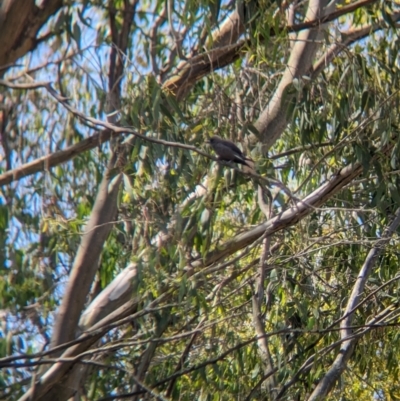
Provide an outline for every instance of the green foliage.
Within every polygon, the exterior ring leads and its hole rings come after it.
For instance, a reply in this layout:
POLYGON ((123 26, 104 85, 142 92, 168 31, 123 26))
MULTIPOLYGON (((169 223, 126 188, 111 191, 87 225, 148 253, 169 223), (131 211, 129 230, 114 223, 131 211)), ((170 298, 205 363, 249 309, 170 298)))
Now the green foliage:
MULTIPOLYGON (((51 337, 55 318, 75 257, 113 147, 128 143, 125 158, 112 172, 123 174, 114 226, 102 250, 97 279, 88 302, 133 260, 140 272, 134 321, 110 331, 96 344, 93 359, 100 362, 89 370, 82 385, 86 399, 95 400, 142 390, 135 379, 148 355, 152 359, 143 376, 145 385, 175 400, 243 400, 254 390, 254 399, 265 396, 265 368, 255 337, 252 302, 263 247, 260 240, 212 265, 190 272, 192 265, 266 219, 258 206, 255 185, 246 175, 212 161, 198 152, 172 144, 188 144, 203 152, 213 153, 205 142, 214 132, 239 144, 247 154, 254 154, 258 174, 284 183, 301 200, 352 163, 360 163, 363 174, 291 228, 279 231, 271 237, 271 254, 267 255, 261 316, 279 389, 296 378, 283 395, 288 399, 305 399, 333 362, 337 348, 329 348, 340 339, 338 323, 364 260, 400 205, 398 170, 400 151, 398 40, 393 31, 372 35, 339 54, 315 79, 307 78, 287 88, 288 127, 267 154, 258 145, 247 140, 254 134, 254 121, 275 92, 292 48, 281 25, 277 3, 263 1, 247 22, 247 57, 196 82, 182 102, 161 84, 178 67, 167 18, 159 23, 157 34, 151 39, 154 18, 163 11, 164 2, 141 2, 135 16, 128 54, 123 55, 126 66, 118 118, 121 125, 129 127, 141 135, 130 141, 126 133, 51 169, 44 166, 43 171, 4 188, 0 206, 0 307, 5 318, 0 329, 0 357, 37 353, 51 337), (313 361, 308 370, 300 371, 308 359, 313 361)), ((58 34, 48 42, 48 63, 31 74, 38 80, 54 72, 59 88, 83 114, 106 120, 107 56, 112 41, 106 24, 112 10, 97 2, 82 2, 63 10, 49 25, 58 34), (97 47, 85 46, 95 31, 97 47), (77 54, 65 58, 71 47, 77 54), (52 65, 53 58, 63 60, 52 65)), ((13 166, 21 165, 79 142, 95 132, 39 90, 24 92, 2 89, 10 115, 7 142, 13 166)), ((331 399, 370 399, 377 394, 399 399, 398 378, 399 337, 395 325, 372 329, 359 339, 356 350, 331 399)), ((398 239, 396 235, 379 259, 367 283, 362 299, 369 299, 356 310, 353 324, 360 327, 386 308, 398 309, 399 283, 395 278, 399 262, 398 239)), ((218 21, 235 6, 216 1, 175 3, 171 22, 187 28, 187 37, 181 45, 188 56, 205 31, 209 37, 218 21)), ((29 386, 25 380, 36 372, 31 366, 1 370, 0 385, 8 399, 17 399, 29 386)), ((346 25, 373 22, 378 14, 360 9, 342 21, 346 25)), ((286 194, 273 187, 275 216, 294 204, 286 194)), ((115 23, 120 30, 123 23, 123 1, 114 1, 115 23)), ((333 42, 338 39, 332 29, 325 40, 333 42)), ((6 157, 0 163, 1 172, 7 171, 6 157)), ((398 324, 395 312, 388 323, 398 324)), ((317 55, 324 55, 328 42, 317 55)), ((297 12, 304 15, 302 4, 297 12)))

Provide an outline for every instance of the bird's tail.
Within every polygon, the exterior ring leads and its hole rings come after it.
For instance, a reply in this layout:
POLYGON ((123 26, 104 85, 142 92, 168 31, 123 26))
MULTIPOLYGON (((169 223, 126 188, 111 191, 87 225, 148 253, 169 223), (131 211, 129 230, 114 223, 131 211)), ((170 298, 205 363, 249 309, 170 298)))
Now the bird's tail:
POLYGON ((247 173, 249 172, 252 173, 256 173, 255 166, 255 162, 251 158, 245 157, 245 165, 243 167, 243 171, 247 173))

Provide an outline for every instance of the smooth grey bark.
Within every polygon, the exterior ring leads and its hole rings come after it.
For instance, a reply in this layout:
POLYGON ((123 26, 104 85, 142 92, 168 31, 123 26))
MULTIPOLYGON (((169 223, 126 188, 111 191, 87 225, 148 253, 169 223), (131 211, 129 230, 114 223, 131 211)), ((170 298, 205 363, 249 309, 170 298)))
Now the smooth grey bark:
MULTIPOLYGON (((294 80, 300 79, 311 71, 316 52, 321 45, 319 43, 323 36, 324 25, 317 28, 301 31, 297 36, 296 42, 293 47, 284 73, 277 88, 269 102, 260 115, 254 125, 259 132, 259 139, 263 144, 265 149, 269 149, 282 134, 288 123, 288 111, 290 103, 294 101, 295 92, 292 87, 294 80)), ((310 0, 306 16, 304 21, 314 20, 322 17, 332 12, 337 2, 336 0, 331 1, 328 5, 328 0, 310 0)))
MULTIPOLYGON (((79 318, 97 270, 103 246, 113 226, 117 213, 117 199, 122 173, 113 179, 112 172, 117 161, 117 154, 122 150, 116 149, 112 155, 106 172, 101 183, 91 215, 76 256, 63 299, 56 319, 51 346, 56 346, 72 340, 75 335, 79 318)), ((137 0, 125 2, 124 15, 124 17, 120 33, 117 28, 115 22, 117 10, 111 6, 109 12, 112 38, 114 45, 111 49, 107 101, 107 111, 112 112, 118 109, 120 102, 121 79, 123 74, 123 61, 120 52, 125 53, 127 48, 129 36, 137 0)))
MULTIPOLYGON (((57 315, 51 345, 53 347, 72 340, 76 337, 78 329, 78 322, 95 276, 98 269, 103 247, 115 223, 117 215, 117 202, 122 173, 113 178, 113 171, 123 163, 126 147, 119 144, 116 137, 111 136, 111 142, 112 152, 108 166, 100 186, 90 218, 76 255, 62 302, 61 306, 57 315)), ((121 83, 124 72, 124 55, 127 50, 132 25, 138 0, 126 0, 120 9, 116 9, 112 2, 108 8, 112 42, 108 75, 108 89, 106 105, 106 110, 109 115, 108 121, 115 124, 116 118, 115 111, 120 109, 121 83), (119 12, 123 17, 121 25, 117 22, 119 12)), ((43 385, 43 401, 51 401, 55 396, 59 400, 65 400, 76 393, 84 379, 86 370, 76 365, 60 374, 64 368, 57 370, 57 364, 44 375, 46 385, 43 385), (59 373, 59 379, 55 380, 52 371, 59 373)), ((110 310, 104 303, 101 308, 93 312, 93 316, 88 318, 91 324, 102 318, 110 310)), ((95 342, 91 339, 65 352, 73 353, 89 347, 95 342)), ((117 296, 113 306, 119 306, 123 300, 117 296)), ((127 300, 121 307, 123 311, 131 308, 125 306, 132 303, 127 300)), ((32 389, 35 393, 35 384, 32 389)), ((122 295, 126 293, 122 290, 122 295)))
POLYGON ((83 331, 90 329, 92 326, 135 297, 135 293, 138 283, 138 275, 137 266, 135 263, 131 263, 115 277, 113 281, 103 290, 98 295, 90 304, 86 309, 82 315, 79 322, 79 328, 83 331))
MULTIPOLYGON (((370 250, 360 271, 354 286, 345 310, 343 314, 344 318, 340 324, 341 330, 340 334, 342 340, 352 336, 353 332, 351 328, 353 318, 356 307, 360 301, 365 285, 378 257, 383 251, 385 247, 389 242, 393 234, 400 225, 400 208, 396 210, 395 215, 390 225, 385 231, 381 239, 379 239, 371 250, 370 250)), ((345 369, 348 361, 352 355, 356 344, 356 337, 343 342, 335 359, 328 371, 319 382, 317 386, 312 393, 308 400, 313 401, 325 400, 327 395, 332 389, 342 373, 345 369)))
POLYGON ((362 166, 357 163, 349 166, 342 169, 331 177, 332 178, 314 191, 303 200, 299 201, 296 205, 288 209, 271 219, 246 232, 240 234, 228 241, 216 247, 216 249, 206 254, 204 258, 198 259, 192 262, 189 268, 194 270, 208 266, 218 261, 251 244, 262 236, 267 236, 279 231, 284 228, 292 226, 301 220, 305 216, 315 211, 315 208, 319 207, 341 190, 344 186, 348 184, 362 172, 362 166))
POLYGON ((113 168, 113 159, 108 170, 101 183, 91 215, 77 252, 61 305, 56 317, 51 345, 53 347, 74 339, 79 319, 85 302, 95 275, 98 269, 99 262, 102 249, 107 238, 113 227, 117 212, 117 198, 122 175, 112 178, 109 171, 113 168))

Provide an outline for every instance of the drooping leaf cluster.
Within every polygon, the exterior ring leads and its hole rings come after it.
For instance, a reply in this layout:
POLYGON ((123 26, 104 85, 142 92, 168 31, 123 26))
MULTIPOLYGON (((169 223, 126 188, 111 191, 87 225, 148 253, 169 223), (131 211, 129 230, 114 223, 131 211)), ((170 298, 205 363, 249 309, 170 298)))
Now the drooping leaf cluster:
MULTIPOLYGON (((339 340, 338 323, 361 266, 400 203, 398 179, 399 137, 398 40, 395 31, 372 35, 346 49, 314 79, 306 78, 287 90, 293 100, 287 111, 290 123, 274 147, 265 151, 260 144, 248 140, 254 132, 253 123, 276 89, 292 47, 285 31, 279 32, 278 6, 274 3, 261 4, 252 25, 247 55, 228 67, 207 75, 195 84, 181 103, 161 85, 178 63, 169 26, 188 28, 182 47, 186 54, 205 45, 202 32, 210 35, 217 22, 234 9, 232 4, 188 2, 175 4, 172 21, 160 16, 165 3, 139 2, 125 68, 119 122, 145 137, 129 141, 128 133, 112 139, 129 147, 115 172, 123 175, 115 224, 103 250, 96 280, 87 304, 131 261, 138 264, 137 311, 144 312, 131 323, 110 331, 96 344, 92 359, 103 364, 90 367, 82 389, 88 400, 140 391, 134 378, 149 354, 151 362, 146 369, 145 385, 176 400, 230 400, 263 395, 264 384, 258 385, 265 372, 254 337, 252 301, 262 249, 260 240, 222 261, 188 275, 191 265, 239 234, 267 220, 257 204, 257 189, 248 176, 215 162, 196 151, 149 141, 145 138, 190 145, 212 154, 205 140, 214 133, 233 140, 256 160, 258 174, 281 181, 301 200, 347 166, 360 162, 364 173, 298 224, 273 235, 265 270, 265 301, 261 311, 279 387, 298 379, 285 390, 285 397, 305 399, 333 360, 332 344, 339 340), (313 357, 310 368, 298 372, 313 357), (157 299, 156 307, 145 309, 157 299)), ((0 213, 1 273, 0 304, 4 315, 0 340, 1 357, 41 351, 51 337, 53 320, 110 154, 111 144, 101 142, 98 147, 52 169, 46 168, 7 187, 2 194, 0 213)), ((32 65, 47 63, 31 75, 38 81, 54 75, 58 89, 85 115, 106 120, 107 53, 112 45, 106 23, 109 12, 117 12, 117 23, 121 23, 120 2, 111 2, 115 10, 94 2, 82 2, 63 11, 48 25, 58 33, 31 61, 32 65)), ((87 123, 69 113, 42 89, 24 92, 1 88, 8 114, 7 152, 3 149, 2 172, 76 143, 96 131, 87 123)), ((340 386, 331 396, 364 399, 380 393, 395 397, 399 343, 396 328, 385 327, 362 336, 340 386)), ((364 292, 369 301, 358 308, 353 324, 361 326, 386 307, 398 308, 398 241, 396 236, 380 258, 364 292)), ((36 367, 22 366, 0 372, 3 391, 12 400, 23 394, 36 367)), ((273 209, 276 215, 294 205, 293 201, 275 185, 273 209)), ((373 18, 364 11, 342 21, 364 23, 373 18)), ((321 48, 320 57, 337 39, 332 29, 321 48)), ((299 8, 295 20, 301 21, 305 9, 299 8)))

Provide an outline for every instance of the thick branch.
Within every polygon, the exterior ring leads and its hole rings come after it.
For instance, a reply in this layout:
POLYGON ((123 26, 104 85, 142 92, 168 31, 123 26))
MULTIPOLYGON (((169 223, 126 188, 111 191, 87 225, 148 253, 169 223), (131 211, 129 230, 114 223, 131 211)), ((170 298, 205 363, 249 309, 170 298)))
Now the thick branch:
POLYGON ((69 341, 74 338, 80 315, 95 274, 97 270, 101 253, 104 243, 113 227, 111 222, 115 220, 117 210, 117 206, 116 202, 121 180, 121 175, 114 179, 106 172, 99 189, 93 209, 76 255, 69 279, 66 288, 62 303, 58 312, 54 329, 52 340, 52 347, 56 346, 69 341))
POLYGON ((102 319, 109 315, 118 308, 133 299, 138 283, 136 263, 131 263, 115 277, 113 281, 93 300, 82 315, 79 322, 79 326, 81 330, 89 330, 91 327, 102 319))
MULTIPOLYGON (((237 43, 231 40, 227 42, 221 40, 222 46, 216 47, 208 52, 196 55, 189 60, 181 63, 178 67, 176 74, 167 80, 163 85, 164 89, 175 94, 178 99, 182 99, 193 85, 197 81, 206 75, 230 64, 237 60, 251 43, 249 40, 239 40, 237 43)), ((319 27, 322 24, 330 22, 335 20, 362 7, 365 7, 378 1, 376 0, 362 0, 341 8, 320 18, 313 18, 303 23, 291 26, 281 28, 289 32, 299 32, 307 29, 319 27)), ((276 32, 274 27, 270 27, 269 38, 277 35, 281 32, 276 32)), ((233 37, 239 38, 239 34, 233 37)), ((235 20, 236 16, 232 19, 235 20)))
POLYGON ((123 18, 122 26, 119 33, 116 18, 116 11, 113 4, 114 2, 110 1, 109 11, 110 19, 111 36, 113 43, 110 53, 110 65, 108 77, 109 79, 108 85, 109 89, 108 96, 108 108, 107 113, 110 113, 120 108, 121 85, 121 81, 123 77, 124 67, 124 57, 127 51, 129 37, 137 5, 139 0, 125 0, 123 3, 124 5, 121 11, 123 18))
MULTIPOLYGON (((113 227, 117 212, 117 202, 122 173, 113 178, 113 172, 118 160, 118 153, 123 153, 129 142, 119 149, 112 145, 112 152, 108 166, 99 188, 89 221, 77 252, 55 323, 52 337, 51 346, 56 346, 74 339, 77 334, 78 322, 91 286, 100 264, 100 257, 106 241, 113 227)), ((121 8, 123 20, 122 26, 118 32, 115 24, 111 23, 114 45, 111 50, 111 61, 109 71, 109 91, 107 95, 107 112, 112 112, 119 109, 121 81, 123 74, 124 66, 122 55, 126 52, 136 7, 138 0, 125 0, 121 8)), ((69 399, 78 389, 81 381, 87 372, 77 364, 68 373, 62 382, 56 382, 49 389, 44 400, 52 400, 56 398, 61 401, 69 399)), ((97 320, 106 310, 103 304, 101 309, 94 312, 93 321, 97 320)), ((47 90, 60 102, 60 97, 48 84, 47 90)), ((109 118, 113 121, 117 117, 113 112, 109 118)), ((35 393, 35 382, 32 387, 35 393)))
MULTIPOLYGON (((258 118, 254 125, 259 132, 259 138, 266 149, 270 148, 280 136, 286 127, 290 117, 288 114, 289 104, 294 100, 295 92, 290 90, 295 79, 298 79, 307 74, 312 67, 313 60, 320 45, 319 43, 325 28, 320 27, 319 29, 314 28, 309 30, 305 30, 299 33, 290 55, 285 71, 274 94, 258 118)), ((333 0, 329 5, 327 0, 310 0, 306 16, 306 21, 318 19, 321 16, 320 20, 323 21, 325 16, 331 12, 336 3, 333 0)))
MULTIPOLYGON (((37 35, 39 31, 52 15, 56 13, 65 3, 61 0, 49 0, 41 1, 39 7, 37 2, 32 0, 22 2, 18 0, 6 0, 0 3, 0 44, 0 67, 11 65, 19 58, 35 48, 39 42, 37 35)), ((0 69, 0 76, 2 76, 7 69, 0 69)))
POLYGON ((94 148, 109 140, 111 136, 112 131, 106 129, 76 144, 71 146, 64 150, 52 153, 52 154, 44 156, 0 175, 0 186, 8 184, 14 181, 41 171, 45 171, 57 165, 68 161, 86 151, 94 148))
POLYGON ((292 226, 319 207, 348 184, 362 172, 362 166, 357 163, 340 170, 337 174, 333 175, 330 180, 306 197, 303 201, 299 201, 295 206, 281 213, 272 219, 247 232, 238 235, 231 240, 219 246, 213 251, 207 254, 204 259, 199 259, 190 264, 194 268, 199 268, 210 265, 226 257, 251 244, 263 235, 269 236, 278 231, 292 226))
MULTIPOLYGON (((77 344, 67 349, 61 356, 60 361, 70 358, 69 362, 61 362, 53 364, 43 375, 35 385, 28 390, 18 401, 31 401, 34 396, 34 400, 53 401, 54 399, 61 400, 59 393, 57 399, 51 391, 53 386, 57 385, 61 388, 69 383, 70 374, 74 372, 72 368, 82 358, 81 354, 89 348, 105 334, 111 328, 106 326, 124 316, 132 314, 132 309, 137 306, 133 301, 122 306, 99 323, 106 328, 98 330, 92 334, 88 335, 84 334, 81 337, 81 341, 77 340, 77 344)), ((69 391, 73 395, 73 388, 69 391)), ((72 383, 75 378, 73 377, 72 383)))

